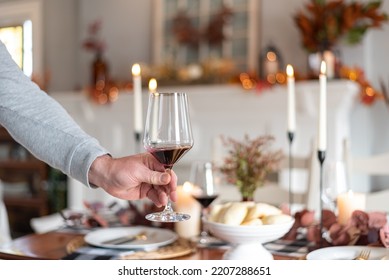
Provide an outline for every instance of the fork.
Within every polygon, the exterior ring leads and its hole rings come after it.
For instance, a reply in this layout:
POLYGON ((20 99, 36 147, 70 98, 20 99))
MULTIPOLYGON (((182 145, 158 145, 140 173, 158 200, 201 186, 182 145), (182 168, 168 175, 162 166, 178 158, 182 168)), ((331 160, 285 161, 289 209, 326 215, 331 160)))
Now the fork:
POLYGON ((370 255, 370 249, 364 249, 353 259, 356 260, 368 260, 370 255))

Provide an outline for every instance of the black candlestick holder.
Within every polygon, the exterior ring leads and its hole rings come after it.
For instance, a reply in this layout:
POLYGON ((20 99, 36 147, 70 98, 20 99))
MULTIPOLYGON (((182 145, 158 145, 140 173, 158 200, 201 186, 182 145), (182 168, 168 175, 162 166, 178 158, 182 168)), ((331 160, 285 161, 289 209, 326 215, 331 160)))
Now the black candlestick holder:
POLYGON ((140 153, 141 151, 141 134, 140 132, 136 132, 134 133, 135 143, 135 153, 140 153))
POLYGON ((320 179, 319 188, 320 186, 319 193, 319 198, 320 196, 319 204, 320 222, 319 226, 320 234, 320 247, 322 247, 323 243, 323 201, 322 197, 323 189, 323 165, 325 158, 325 151, 319 150, 318 151, 318 158, 320 165, 320 179))
POLYGON ((292 132, 288 131, 287 136, 288 136, 289 144, 289 183, 288 190, 289 208, 291 215, 292 213, 293 198, 292 185, 292 176, 293 164, 292 149, 292 145, 294 137, 294 132, 292 132))

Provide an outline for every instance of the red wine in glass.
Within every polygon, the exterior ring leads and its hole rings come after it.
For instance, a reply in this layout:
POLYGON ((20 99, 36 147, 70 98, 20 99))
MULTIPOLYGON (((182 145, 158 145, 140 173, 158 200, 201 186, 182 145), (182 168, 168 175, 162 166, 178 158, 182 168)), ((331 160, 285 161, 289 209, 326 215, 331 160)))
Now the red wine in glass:
POLYGON ((219 196, 215 194, 216 195, 193 195, 194 198, 201 204, 203 208, 206 208, 219 196))
POLYGON ((171 169, 176 162, 193 146, 188 145, 184 145, 166 146, 162 145, 160 146, 157 144, 147 149, 148 153, 149 152, 161 163, 165 166, 165 168, 171 169))

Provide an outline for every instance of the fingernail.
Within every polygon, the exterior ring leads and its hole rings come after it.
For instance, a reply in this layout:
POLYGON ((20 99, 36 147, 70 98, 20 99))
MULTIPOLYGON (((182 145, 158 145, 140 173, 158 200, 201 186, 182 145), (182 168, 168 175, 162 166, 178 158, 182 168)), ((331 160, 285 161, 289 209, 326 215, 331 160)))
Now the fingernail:
POLYGON ((165 183, 166 185, 170 180, 170 175, 166 173, 163 173, 161 176, 161 181, 165 183))

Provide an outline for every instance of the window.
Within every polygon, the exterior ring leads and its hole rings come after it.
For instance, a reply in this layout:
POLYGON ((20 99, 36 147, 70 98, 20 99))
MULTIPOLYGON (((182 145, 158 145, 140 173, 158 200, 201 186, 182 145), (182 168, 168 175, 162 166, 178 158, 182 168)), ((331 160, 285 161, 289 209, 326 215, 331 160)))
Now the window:
POLYGON ((31 20, 26 20, 24 23, 11 26, 0 27, 0 39, 5 45, 13 58, 18 65, 24 72, 28 76, 32 76, 32 25, 31 20))
POLYGON ((0 40, 4 43, 14 59, 28 77, 35 73, 39 74, 43 73, 43 60, 42 37, 42 5, 41 0, 35 0, 33 1, 20 1, 0 3, 0 40))
POLYGON ((242 71, 256 70, 257 66, 257 50, 258 38, 257 34, 258 26, 258 18, 259 13, 257 0, 156 0, 154 8, 155 13, 154 32, 154 63, 158 64, 162 64, 168 61, 181 65, 199 62, 209 58, 229 58, 233 60, 236 68, 242 71), (178 43, 177 38, 172 30, 175 20, 179 16, 185 16, 186 23, 189 23, 195 32, 203 32, 204 30, 220 11, 224 6, 232 11, 232 15, 223 27, 223 32, 226 36, 221 44, 212 45, 209 41, 202 40, 194 47, 178 43))

